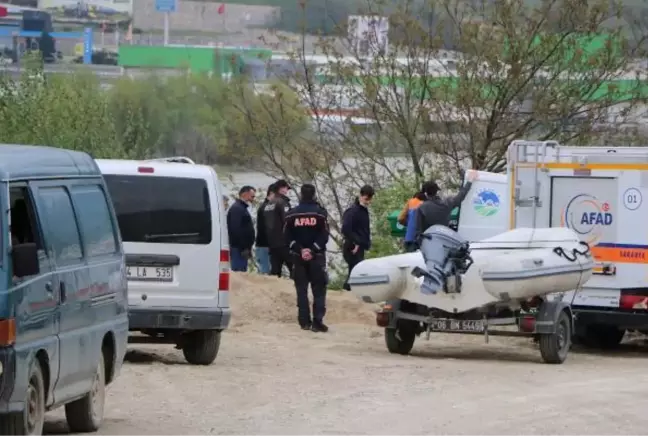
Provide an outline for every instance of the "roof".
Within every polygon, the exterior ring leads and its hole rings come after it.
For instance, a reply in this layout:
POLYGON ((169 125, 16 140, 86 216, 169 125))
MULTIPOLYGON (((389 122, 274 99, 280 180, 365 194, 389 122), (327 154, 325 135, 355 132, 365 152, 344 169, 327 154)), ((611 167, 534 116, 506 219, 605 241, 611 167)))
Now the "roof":
POLYGON ((96 162, 103 174, 116 175, 130 175, 153 176, 176 177, 193 178, 207 180, 211 180, 216 178, 216 172, 212 167, 204 165, 186 163, 170 162, 165 162, 157 160, 111 160, 97 159, 96 162), (153 172, 139 172, 138 167, 153 168, 153 172))
POLYGON ((73 176, 92 176, 101 175, 99 170, 91 156, 86 153, 59 148, 39 146, 0 144, 0 180, 4 181, 11 180, 18 180, 32 178, 47 178, 73 176))

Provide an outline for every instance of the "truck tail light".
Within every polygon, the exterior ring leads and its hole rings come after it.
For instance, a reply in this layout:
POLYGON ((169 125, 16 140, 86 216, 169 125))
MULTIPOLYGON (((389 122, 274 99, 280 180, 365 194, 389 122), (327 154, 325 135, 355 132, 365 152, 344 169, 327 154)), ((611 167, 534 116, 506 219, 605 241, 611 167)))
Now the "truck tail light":
POLYGON ((620 309, 635 310, 648 310, 648 297, 639 295, 621 295, 619 305, 620 309))

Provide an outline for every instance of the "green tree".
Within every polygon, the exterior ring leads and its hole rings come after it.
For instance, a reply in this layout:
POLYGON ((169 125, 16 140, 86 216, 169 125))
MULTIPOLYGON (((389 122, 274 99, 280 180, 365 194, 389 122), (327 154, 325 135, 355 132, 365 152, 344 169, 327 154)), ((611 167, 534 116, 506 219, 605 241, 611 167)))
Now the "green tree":
POLYGON ((60 75, 44 76, 39 66, 33 66, 27 69, 19 81, 15 82, 6 78, 0 79, 0 141, 6 143, 49 145, 90 152, 94 157, 120 157, 123 151, 121 144, 114 141, 114 131, 106 97, 100 90, 98 80, 90 74, 60 75))
POLYGON ((39 60, 28 59, 29 64, 20 78, 0 77, 0 141, 7 143, 38 144, 86 151, 97 157, 130 158, 145 158, 175 155, 187 155, 200 162, 207 163, 237 161, 228 155, 228 141, 224 130, 227 123, 229 97, 230 91, 220 78, 194 75, 162 79, 153 75, 145 79, 120 78, 114 81, 109 89, 103 88, 95 76, 81 68, 73 74, 44 74, 39 60))
POLYGON ((153 75, 145 80, 139 79, 123 78, 117 81, 109 93, 110 106, 113 113, 117 140, 123 144, 131 157, 146 157, 176 155, 188 155, 197 160, 206 163, 220 161, 228 156, 218 151, 226 144, 224 132, 227 95, 227 88, 220 78, 196 75, 162 78, 153 75))

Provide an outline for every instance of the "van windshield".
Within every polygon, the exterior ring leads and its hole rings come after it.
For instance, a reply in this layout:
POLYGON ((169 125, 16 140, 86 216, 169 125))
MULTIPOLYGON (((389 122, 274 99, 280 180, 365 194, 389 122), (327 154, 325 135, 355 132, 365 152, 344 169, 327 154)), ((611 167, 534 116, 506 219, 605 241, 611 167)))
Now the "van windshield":
POLYGON ((205 181, 201 179, 149 176, 117 175, 104 175, 113 202, 121 233, 123 242, 191 244, 209 244, 212 239, 212 223, 208 189, 205 181))

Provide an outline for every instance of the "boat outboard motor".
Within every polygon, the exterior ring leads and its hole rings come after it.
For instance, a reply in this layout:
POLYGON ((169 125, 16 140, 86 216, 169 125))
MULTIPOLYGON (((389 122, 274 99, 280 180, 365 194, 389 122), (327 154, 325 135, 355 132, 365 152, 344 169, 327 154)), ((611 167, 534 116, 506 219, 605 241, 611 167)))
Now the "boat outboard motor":
POLYGON ((440 290, 446 292, 461 292, 461 274, 465 273, 472 263, 470 255, 469 243, 456 232, 449 228, 441 225, 435 225, 430 227, 423 233, 420 248, 425 262, 427 271, 415 266, 411 273, 416 277, 425 277, 420 291, 425 294, 435 294, 440 290), (455 277, 454 287, 451 291, 447 285, 447 279, 453 276, 455 277))

